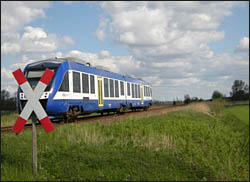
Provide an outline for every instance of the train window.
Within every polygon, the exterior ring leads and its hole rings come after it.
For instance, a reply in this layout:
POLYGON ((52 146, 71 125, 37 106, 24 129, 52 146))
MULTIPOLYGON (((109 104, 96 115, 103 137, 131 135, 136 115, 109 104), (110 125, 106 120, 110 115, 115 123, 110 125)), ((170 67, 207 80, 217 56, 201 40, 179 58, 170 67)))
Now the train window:
POLYGON ((114 97, 114 80, 110 79, 110 97, 114 97))
POLYGON ((138 86, 139 85, 135 84, 135 98, 139 97, 138 96, 138 86))
POLYGON ((104 97, 109 97, 108 83, 108 79, 106 78, 104 78, 104 97))
POLYGON ((129 97, 131 93, 130 92, 130 83, 127 83, 127 94, 129 97))
POLYGON ((146 95, 149 96, 148 87, 146 87, 146 95))
POLYGON ((138 98, 142 97, 141 96, 140 91, 140 85, 138 85, 138 98))
POLYGON ((94 94, 95 92, 95 80, 94 75, 90 75, 90 79, 91 93, 94 94))
POLYGON ((85 93, 89 93, 89 83, 88 74, 84 74, 83 72, 82 77, 82 92, 85 93))
POLYGON ((119 97, 119 89, 118 80, 115 80, 115 97, 119 97))
POLYGON ((63 80, 59 89, 59 91, 62 91, 69 92, 69 79, 68 72, 66 72, 64 76, 63 80))
POLYGON ((137 88, 138 90, 138 95, 137 95, 139 99, 140 97, 140 86, 139 84, 137 88))
POLYGON ((122 95, 124 95, 124 82, 120 81, 121 96, 122 95))
POLYGON ((132 84, 132 97, 133 99, 135 94, 134 91, 134 84, 132 84))
POLYGON ((80 91, 81 88, 80 87, 80 73, 76 72, 73 72, 73 92, 80 93, 81 89, 80 91))
POLYGON ((146 96, 146 86, 144 86, 144 96, 146 96))

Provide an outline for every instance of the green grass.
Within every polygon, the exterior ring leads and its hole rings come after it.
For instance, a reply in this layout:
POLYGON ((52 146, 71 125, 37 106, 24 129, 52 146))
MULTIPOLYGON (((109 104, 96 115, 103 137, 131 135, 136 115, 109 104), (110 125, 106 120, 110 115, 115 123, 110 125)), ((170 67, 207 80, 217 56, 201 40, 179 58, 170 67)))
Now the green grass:
POLYGON ((235 117, 245 124, 249 126, 249 105, 243 105, 239 106, 233 106, 225 108, 225 111, 224 112, 233 114, 235 117))
POLYGON ((23 131, 20 135, 12 134, 8 134, 2 135, 1 142, 2 147, 1 160, 2 180, 15 181, 26 180, 42 180, 49 181, 62 180, 87 181, 91 180, 112 181, 131 180, 144 181, 148 180, 152 181, 195 180, 199 181, 204 180, 232 180, 236 181, 245 180, 249 180, 249 130, 240 131, 239 127, 236 131, 232 126, 239 123, 239 119, 230 114, 215 117, 192 111, 177 111, 158 116, 139 118, 130 117, 124 121, 107 124, 103 124, 99 122, 95 124, 91 123, 73 124, 66 125, 56 128, 53 132, 46 134, 43 129, 38 131, 38 176, 32 176, 32 136, 30 130, 23 131))
POLYGON ((1 111, 1 126, 13 126, 15 123, 18 117, 19 116, 17 112, 9 111, 1 111))

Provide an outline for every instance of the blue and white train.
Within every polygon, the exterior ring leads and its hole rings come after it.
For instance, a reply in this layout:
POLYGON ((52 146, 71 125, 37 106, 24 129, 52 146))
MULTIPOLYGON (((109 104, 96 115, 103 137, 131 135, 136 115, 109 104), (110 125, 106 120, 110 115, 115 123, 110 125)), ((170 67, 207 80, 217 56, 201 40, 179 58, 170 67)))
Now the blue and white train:
MULTIPOLYGON (((80 114, 84 114, 94 112, 99 112, 103 114, 105 112, 118 111, 122 112, 131 109, 143 108, 146 109, 152 105, 152 90, 149 84, 143 80, 130 77, 111 72, 97 67, 93 67, 88 63, 86 63, 82 60, 75 58, 57 58, 53 59, 49 59, 36 62, 27 65, 24 69, 24 74, 31 86, 35 87, 47 67, 48 68, 56 72, 39 100, 49 116, 64 116, 64 119, 76 118, 80 114)), ((25 95, 19 87, 17 93, 18 95, 17 104, 20 113, 27 101, 25 95)))

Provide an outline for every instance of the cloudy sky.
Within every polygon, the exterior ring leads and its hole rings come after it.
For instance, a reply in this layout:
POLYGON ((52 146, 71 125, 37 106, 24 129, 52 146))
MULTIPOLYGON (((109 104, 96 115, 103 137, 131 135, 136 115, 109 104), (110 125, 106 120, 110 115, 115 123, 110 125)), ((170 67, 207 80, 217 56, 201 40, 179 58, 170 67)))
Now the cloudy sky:
POLYGON ((5 2, 1 1, 1 89, 6 89, 13 94, 17 90, 17 85, 11 73, 19 68, 23 69, 26 64, 36 61, 53 57, 62 57, 71 56, 80 58, 87 61, 96 66, 101 65, 114 72, 131 75, 142 78, 150 82, 153 89, 153 99, 171 101, 177 98, 183 100, 185 94, 205 99, 211 98, 212 92, 218 90, 228 96, 234 80, 239 79, 249 84, 249 2, 231 1, 222 2, 204 1, 156 2, 152 1, 142 2, 72 2, 68 1, 32 2, 5 2))

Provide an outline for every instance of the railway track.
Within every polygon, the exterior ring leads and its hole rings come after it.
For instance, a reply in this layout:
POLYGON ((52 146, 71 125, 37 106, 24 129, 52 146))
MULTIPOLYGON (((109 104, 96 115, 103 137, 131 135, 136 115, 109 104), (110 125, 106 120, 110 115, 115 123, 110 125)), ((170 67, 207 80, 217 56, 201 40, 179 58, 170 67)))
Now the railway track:
MULTIPOLYGON (((96 122, 98 121, 106 123, 112 122, 119 121, 126 118, 130 116, 141 117, 145 117, 155 115, 163 114, 170 111, 176 110, 181 107, 184 107, 182 106, 159 106, 155 107, 152 107, 146 111, 139 110, 135 111, 129 111, 125 113, 122 113, 118 114, 114 112, 110 114, 103 115, 87 116, 81 116, 77 118, 74 122, 67 123, 61 122, 64 120, 53 120, 53 125, 56 127, 60 125, 71 124, 78 124, 84 122, 96 122)), ((9 133, 13 133, 13 126, 3 126, 5 127, 1 127, 1 134, 9 133)), ((30 123, 25 125, 24 129, 32 129, 32 124, 30 123)), ((37 128, 42 128, 41 124, 39 123, 37 123, 37 128)))

